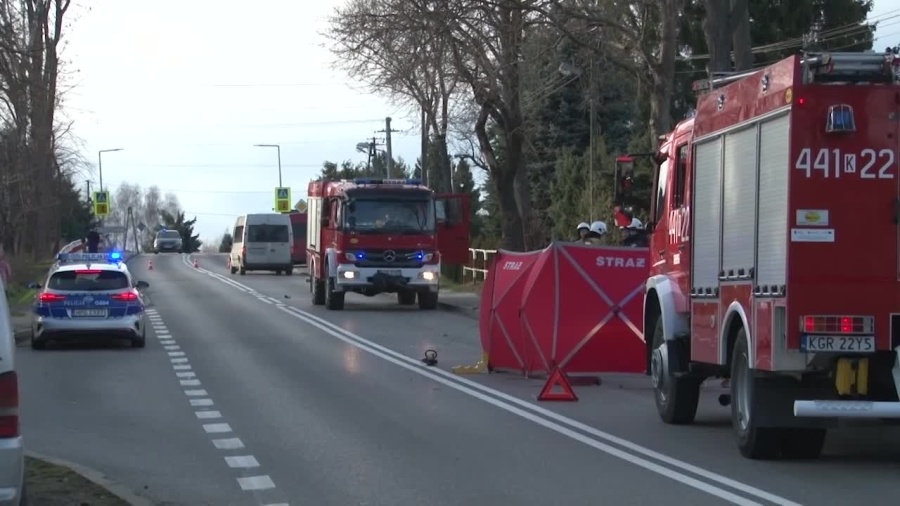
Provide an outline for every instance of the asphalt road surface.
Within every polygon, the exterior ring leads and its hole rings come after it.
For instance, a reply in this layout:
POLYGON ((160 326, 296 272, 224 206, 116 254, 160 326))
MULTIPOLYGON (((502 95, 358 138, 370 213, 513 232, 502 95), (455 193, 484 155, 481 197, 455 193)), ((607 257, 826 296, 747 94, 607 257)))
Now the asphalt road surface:
POLYGON ((832 431, 824 458, 811 462, 752 462, 740 457, 731 438, 727 409, 717 406, 715 386, 707 390, 696 426, 667 427, 658 420, 646 377, 609 376, 601 387, 578 387, 579 403, 534 403, 542 383, 509 375, 454 376, 449 367, 473 363, 479 355, 477 322, 465 314, 401 307, 391 298, 348 295, 346 310, 334 313, 311 305, 305 276, 276 276, 268 273, 228 274, 223 255, 196 255, 199 269, 184 255, 139 256, 130 265, 137 278, 151 282, 153 332, 144 350, 90 343, 35 352, 26 347, 19 349, 24 431, 29 449, 88 465, 164 504, 261 505, 405 505, 688 504, 695 505, 896 504, 900 429, 893 427, 832 431), (430 368, 419 362, 427 348, 438 350, 438 365, 430 368))

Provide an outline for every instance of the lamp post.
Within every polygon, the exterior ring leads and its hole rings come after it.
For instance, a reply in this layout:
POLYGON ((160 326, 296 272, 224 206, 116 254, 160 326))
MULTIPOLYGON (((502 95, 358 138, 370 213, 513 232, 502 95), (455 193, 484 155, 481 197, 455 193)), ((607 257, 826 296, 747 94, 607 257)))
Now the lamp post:
MULTIPOLYGON (((590 222, 593 223, 594 212, 593 185, 594 169, 593 171, 594 151, 594 132, 595 110, 594 73, 593 52, 589 57, 589 67, 588 71, 589 79, 589 160, 589 214, 590 222)), ((559 67, 559 72, 566 76, 570 76, 579 77, 583 74, 584 70, 570 64, 562 63, 559 67)))
POLYGON ((278 162, 278 175, 279 187, 282 187, 282 171, 281 164, 280 145, 276 144, 255 144, 254 147, 276 148, 277 152, 278 162))
POLYGON ((102 154, 112 152, 123 151, 125 148, 115 148, 113 149, 106 149, 98 151, 98 165, 99 187, 99 191, 103 191, 103 183, 102 160, 102 154))

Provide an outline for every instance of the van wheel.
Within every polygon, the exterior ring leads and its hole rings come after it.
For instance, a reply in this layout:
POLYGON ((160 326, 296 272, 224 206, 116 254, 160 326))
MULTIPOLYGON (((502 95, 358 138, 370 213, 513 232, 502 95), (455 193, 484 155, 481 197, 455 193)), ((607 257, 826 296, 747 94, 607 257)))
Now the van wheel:
POLYGON ((665 340, 661 315, 656 321, 653 334, 651 356, 651 376, 654 388, 654 396, 658 414, 664 423, 678 425, 689 424, 694 421, 698 407, 702 380, 686 376, 678 377, 670 369, 671 358, 667 355, 672 352, 665 340))
POLYGON ((438 305, 438 292, 418 292, 418 304, 420 309, 425 310, 435 310, 438 305))
POLYGON ((761 402, 763 382, 757 381, 749 364, 749 345, 745 329, 741 329, 737 336, 731 360, 731 391, 732 423, 740 452, 745 457, 751 459, 773 459, 779 456, 785 430, 777 427, 759 427, 756 414, 761 410, 766 409, 765 403, 761 402))
POLYGON ((281 275, 281 271, 280 269, 276 269, 275 271, 274 269, 274 273, 276 276, 281 275))
POLYGON ((343 310, 344 306, 345 292, 335 292, 334 287, 335 282, 334 278, 328 278, 327 283, 325 297, 325 304, 327 309, 332 310, 343 310))
POLYGON ((312 295, 312 301, 313 305, 325 305, 325 281, 315 278, 310 278, 311 289, 312 295))
POLYGON ((284 271, 287 276, 292 276, 293 274, 293 267, 288 267, 290 268, 286 268, 284 271))

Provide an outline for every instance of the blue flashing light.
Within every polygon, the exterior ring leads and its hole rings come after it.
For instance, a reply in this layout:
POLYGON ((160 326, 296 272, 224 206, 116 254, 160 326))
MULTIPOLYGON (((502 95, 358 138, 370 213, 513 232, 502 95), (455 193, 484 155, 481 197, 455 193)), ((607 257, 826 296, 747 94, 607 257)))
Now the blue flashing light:
POLYGON ((364 251, 359 251, 355 253, 355 256, 357 260, 364 260, 366 257, 366 255, 364 251))
POLYGON ((424 258, 424 252, 420 251, 417 251, 415 255, 415 260, 420 261, 422 261, 424 258))
POLYGON ((122 259, 122 255, 120 252, 114 251, 109 254, 109 258, 113 261, 119 261, 122 259))

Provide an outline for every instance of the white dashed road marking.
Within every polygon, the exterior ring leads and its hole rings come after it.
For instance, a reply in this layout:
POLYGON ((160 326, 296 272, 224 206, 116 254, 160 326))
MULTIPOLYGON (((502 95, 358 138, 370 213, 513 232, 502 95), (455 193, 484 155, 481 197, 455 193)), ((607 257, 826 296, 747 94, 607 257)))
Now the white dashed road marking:
MULTIPOLYGON (((181 387, 200 387, 201 383, 191 366, 185 352, 177 344, 156 309, 148 309, 147 314, 156 335, 168 356, 181 387)), ((198 409, 195 413, 196 419, 204 421, 220 420, 224 418, 221 412, 211 408, 214 404, 207 390, 198 388, 183 389, 191 406, 198 409)), ((276 488, 275 482, 267 475, 237 477, 237 482, 242 491, 254 493, 276 488)), ((224 460, 229 468, 238 470, 255 469, 262 467, 254 455, 241 454, 243 455, 225 455, 224 460)), ((245 450, 245 445, 238 437, 211 439, 216 449, 224 451, 245 450)), ((233 430, 229 423, 202 423, 204 432, 211 435, 233 434, 233 430)), ((288 503, 271 503, 264 506, 289 506, 288 503)), ((259 294, 254 293, 263 301, 272 304, 259 294)))

